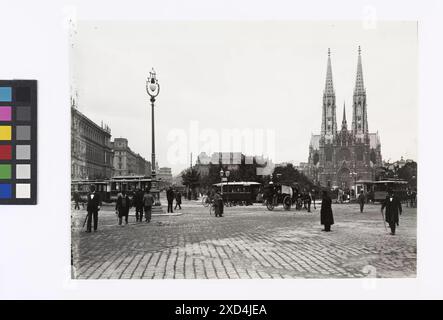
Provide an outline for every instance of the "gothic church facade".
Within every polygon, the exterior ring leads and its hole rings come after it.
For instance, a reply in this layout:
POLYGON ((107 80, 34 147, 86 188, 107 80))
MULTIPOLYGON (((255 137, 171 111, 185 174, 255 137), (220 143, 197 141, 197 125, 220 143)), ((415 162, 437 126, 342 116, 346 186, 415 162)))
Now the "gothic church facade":
POLYGON ((323 186, 334 187, 345 189, 352 189, 356 181, 363 180, 375 180, 375 167, 382 165, 381 145, 378 133, 370 133, 368 127, 366 90, 364 86, 362 66, 361 51, 359 46, 358 53, 357 72, 352 105, 352 122, 349 130, 346 117, 345 106, 343 104, 343 115, 341 128, 337 128, 336 109, 336 98, 333 83, 330 52, 328 48, 328 55, 326 81, 323 96, 321 131, 319 135, 312 135, 309 147, 309 174, 313 180, 323 186))

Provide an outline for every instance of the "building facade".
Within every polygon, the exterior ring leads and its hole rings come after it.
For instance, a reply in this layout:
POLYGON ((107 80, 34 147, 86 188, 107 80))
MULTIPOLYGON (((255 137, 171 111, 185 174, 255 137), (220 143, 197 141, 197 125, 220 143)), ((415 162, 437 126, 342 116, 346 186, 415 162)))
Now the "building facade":
POLYGON ((151 176, 151 163, 143 158, 142 156, 132 151, 129 146, 127 138, 115 138, 113 142, 111 143, 114 154, 114 176, 133 176, 137 175, 146 176, 151 176))
POLYGON ((172 169, 168 167, 160 167, 157 172, 157 179, 158 179, 164 183, 166 185, 171 185, 173 182, 172 169))
POLYGON ((361 51, 359 46, 356 79, 353 95, 351 126, 349 130, 346 116, 345 105, 343 105, 343 114, 341 128, 337 128, 336 107, 336 98, 333 83, 330 50, 328 50, 326 81, 323 96, 321 130, 319 135, 312 135, 309 147, 309 156, 308 160, 309 174, 312 179, 324 186, 352 189, 357 180, 375 180, 375 169, 382 165, 381 145, 378 133, 369 133, 366 91, 364 86, 362 66, 361 51))
POLYGON ((263 156, 251 156, 245 155, 240 152, 215 152, 209 157, 204 151, 198 155, 196 163, 194 167, 197 170, 201 177, 207 176, 209 173, 211 167, 214 166, 218 167, 223 166, 224 170, 228 170, 232 172, 240 169, 240 166, 256 166, 256 175, 268 175, 272 173, 273 168, 274 167, 270 168, 271 161, 263 156))
POLYGON ((111 131, 109 127, 105 126, 100 126, 96 124, 72 106, 71 109, 71 179, 76 180, 90 180, 110 178, 113 173, 113 152, 111 146, 111 131))

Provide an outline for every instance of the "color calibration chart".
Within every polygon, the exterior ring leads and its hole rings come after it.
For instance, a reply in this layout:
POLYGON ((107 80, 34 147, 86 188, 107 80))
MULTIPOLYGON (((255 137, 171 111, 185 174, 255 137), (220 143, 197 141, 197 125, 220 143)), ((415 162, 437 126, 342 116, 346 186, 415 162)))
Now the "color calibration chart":
POLYGON ((5 204, 36 204, 37 194, 37 80, 0 80, 0 205, 5 204))

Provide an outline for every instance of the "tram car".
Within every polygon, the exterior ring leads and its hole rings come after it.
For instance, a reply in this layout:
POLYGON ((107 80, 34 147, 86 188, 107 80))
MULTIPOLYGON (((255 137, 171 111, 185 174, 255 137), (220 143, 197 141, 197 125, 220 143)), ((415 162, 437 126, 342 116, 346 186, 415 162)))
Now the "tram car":
POLYGON ((258 197, 260 190, 261 184, 257 182, 223 182, 212 185, 216 188, 222 196, 224 203, 229 206, 234 205, 251 205, 258 201, 258 197))
POLYGON ((408 182, 404 180, 396 179, 390 180, 373 181, 365 180, 360 180, 356 182, 357 195, 362 191, 367 195, 367 199, 372 202, 381 202, 385 200, 389 189, 393 190, 394 194, 395 194, 399 197, 401 201, 406 201, 407 197, 408 186, 408 182))
POLYGON ((87 200, 87 196, 90 191, 90 186, 94 184, 97 193, 100 195, 100 199, 104 202, 115 202, 119 193, 123 191, 126 191, 131 199, 136 189, 146 190, 151 188, 152 181, 150 177, 142 176, 117 176, 112 178, 103 180, 72 180, 71 185, 71 191, 72 197, 76 191, 80 194, 81 201, 85 202, 87 200))

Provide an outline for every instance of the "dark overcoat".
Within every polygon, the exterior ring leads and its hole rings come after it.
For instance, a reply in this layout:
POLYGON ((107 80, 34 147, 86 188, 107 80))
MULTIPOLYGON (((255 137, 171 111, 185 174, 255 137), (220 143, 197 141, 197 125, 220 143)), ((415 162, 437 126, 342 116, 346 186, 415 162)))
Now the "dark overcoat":
POLYGON ((388 195, 384 201, 381 208, 382 210, 386 208, 385 214, 385 218, 386 222, 390 223, 394 223, 398 225, 399 225, 399 215, 401 215, 402 211, 401 201, 400 201, 398 197, 394 195, 395 196, 391 197, 388 195))
POLYGON ((180 192, 177 192, 176 195, 176 202, 177 204, 181 204, 182 202, 182 196, 180 192))
POLYGON ((134 198, 134 205, 137 209, 141 209, 143 206, 143 197, 144 195, 142 191, 140 190, 139 190, 135 193, 134 198))
POLYGON ((101 206, 101 202, 99 194, 95 193, 89 193, 87 197, 87 211, 90 212, 96 212, 98 211, 100 206, 101 206))
POLYGON ((332 210, 332 205, 331 207, 332 202, 331 198, 327 196, 322 198, 321 209, 320 213, 321 217, 321 224, 324 225, 332 225, 334 224, 334 220, 332 210))
POLYGON ((130 206, 131 208, 130 201, 128 195, 123 196, 123 195, 119 197, 118 198, 116 204, 116 210, 118 211, 119 215, 119 217, 126 216, 129 214, 130 206), (123 202, 123 198, 125 198, 125 205, 123 202))
POLYGON ((174 191, 172 189, 168 189, 166 192, 167 200, 168 202, 172 202, 174 199, 174 191))

